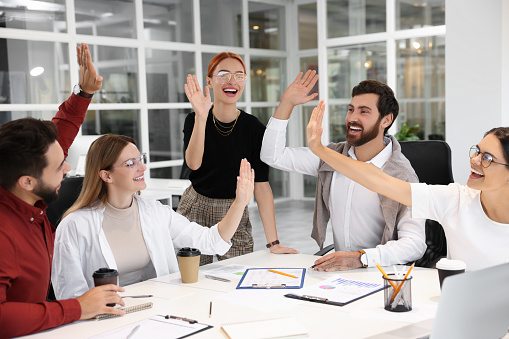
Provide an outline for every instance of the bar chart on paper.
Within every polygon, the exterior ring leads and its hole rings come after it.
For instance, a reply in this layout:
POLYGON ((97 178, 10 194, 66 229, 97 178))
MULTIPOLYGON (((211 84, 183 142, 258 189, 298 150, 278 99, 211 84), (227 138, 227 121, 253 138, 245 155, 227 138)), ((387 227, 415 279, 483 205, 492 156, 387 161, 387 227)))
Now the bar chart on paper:
POLYGON ((306 287, 299 291, 298 296, 294 293, 286 296, 292 298, 296 298, 311 301, 321 302, 335 304, 341 306, 381 290, 384 288, 383 284, 374 283, 348 279, 343 278, 338 275, 332 277, 309 287, 306 287))

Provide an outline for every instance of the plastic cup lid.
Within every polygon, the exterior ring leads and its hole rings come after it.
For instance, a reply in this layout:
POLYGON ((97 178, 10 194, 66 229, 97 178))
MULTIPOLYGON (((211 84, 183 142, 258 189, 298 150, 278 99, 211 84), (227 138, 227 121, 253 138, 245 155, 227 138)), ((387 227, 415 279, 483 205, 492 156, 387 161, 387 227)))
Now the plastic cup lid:
POLYGON ((101 268, 99 269, 93 273, 93 277, 100 278, 108 278, 118 276, 118 271, 114 269, 106 268, 101 268))
POLYGON ((466 269, 466 265, 463 261, 457 260, 452 260, 444 258, 443 258, 438 261, 436 265, 437 269, 450 270, 461 270, 466 269))
POLYGON ((186 247, 184 248, 182 248, 178 251, 177 255, 183 257, 190 257, 200 255, 201 253, 199 249, 186 247))

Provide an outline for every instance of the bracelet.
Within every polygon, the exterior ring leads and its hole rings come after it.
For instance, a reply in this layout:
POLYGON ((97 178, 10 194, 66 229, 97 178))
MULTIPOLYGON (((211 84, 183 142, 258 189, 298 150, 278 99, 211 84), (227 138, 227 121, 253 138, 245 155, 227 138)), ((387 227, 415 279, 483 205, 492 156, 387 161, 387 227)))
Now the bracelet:
POLYGON ((266 247, 269 248, 275 245, 280 244, 280 241, 278 240, 276 240, 270 243, 266 244, 266 247))

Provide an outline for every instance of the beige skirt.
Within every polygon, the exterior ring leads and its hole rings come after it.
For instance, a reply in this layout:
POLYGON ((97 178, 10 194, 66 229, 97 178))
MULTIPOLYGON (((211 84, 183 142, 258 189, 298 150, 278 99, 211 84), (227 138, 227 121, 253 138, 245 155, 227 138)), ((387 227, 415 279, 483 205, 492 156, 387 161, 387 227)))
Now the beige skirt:
MULTIPOLYGON (((220 222, 226 214, 235 199, 220 199, 210 198, 197 193, 191 185, 184 192, 179 203, 177 212, 185 217, 189 220, 205 227, 210 227, 220 222)), ((232 246, 226 254, 221 256, 217 255, 218 260, 222 260, 253 252, 253 246, 252 227, 249 218, 249 212, 247 207, 246 207, 237 230, 231 240, 232 246)), ((213 256, 209 255, 202 255, 200 261, 200 265, 208 264, 213 262, 213 256)))

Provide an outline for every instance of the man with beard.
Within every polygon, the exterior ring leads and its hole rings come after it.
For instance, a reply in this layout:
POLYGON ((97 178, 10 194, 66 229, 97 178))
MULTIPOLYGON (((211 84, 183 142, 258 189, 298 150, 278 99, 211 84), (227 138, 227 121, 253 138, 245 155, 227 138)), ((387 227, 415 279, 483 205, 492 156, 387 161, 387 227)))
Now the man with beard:
MULTIPOLYGON (((317 184, 312 235, 322 249, 325 238, 327 223, 330 222, 333 232, 335 252, 324 256, 316 261, 313 267, 320 271, 345 270, 373 266, 375 261, 384 266, 407 263, 421 258, 426 250, 424 220, 412 220, 407 207, 383 196, 373 193, 339 173, 311 152, 308 147, 291 148, 286 146, 286 127, 293 107, 311 100, 317 95, 307 95, 316 82, 318 76, 308 72, 301 78, 301 73, 285 92, 274 115, 269 121, 264 136, 261 152, 261 159, 271 166, 282 170, 317 176, 317 184)), ((417 177, 409 162, 401 152, 401 147, 394 137, 385 135, 399 113, 399 106, 393 92, 387 85, 374 80, 365 80, 354 87, 346 118, 346 142, 331 143, 328 147, 351 158, 373 164, 392 176, 410 182, 418 182, 417 177)))
POLYGON ((124 289, 115 285, 106 285, 94 288, 77 298, 50 302, 46 301, 49 286, 53 254, 55 229, 49 222, 45 212, 46 205, 42 200, 50 201, 57 198, 61 182, 71 167, 64 161, 68 151, 83 121, 93 93, 102 87, 102 78, 96 74, 87 46, 83 44, 78 49, 78 62, 80 66, 80 86, 60 108, 52 122, 28 118, 11 121, 0 126, 0 306, 0 338, 10 338, 33 333, 81 319, 89 319, 100 313, 123 314, 124 312, 105 305, 109 303, 124 304, 117 292, 124 289))

